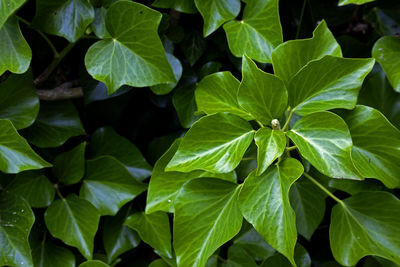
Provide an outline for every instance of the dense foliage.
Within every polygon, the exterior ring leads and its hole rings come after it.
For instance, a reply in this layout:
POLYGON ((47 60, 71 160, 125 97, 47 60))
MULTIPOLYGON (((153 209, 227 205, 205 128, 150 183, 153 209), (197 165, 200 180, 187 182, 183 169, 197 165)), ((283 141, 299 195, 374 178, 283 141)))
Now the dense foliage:
POLYGON ((396 0, 224 0, 166 0, 144 1, 110 0, 0 0, 0 266, 72 267, 133 266, 223 267, 246 266, 278 267, 293 266, 400 266, 400 102, 400 3, 396 0))

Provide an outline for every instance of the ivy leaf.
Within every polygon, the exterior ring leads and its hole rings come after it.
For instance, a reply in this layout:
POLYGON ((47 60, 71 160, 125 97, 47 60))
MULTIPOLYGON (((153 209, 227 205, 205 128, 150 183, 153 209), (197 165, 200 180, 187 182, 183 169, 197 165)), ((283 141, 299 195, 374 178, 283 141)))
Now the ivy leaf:
POLYGON ((171 235, 169 222, 168 215, 162 212, 158 212, 150 214, 146 214, 142 212, 137 212, 128 217, 125 222, 125 225, 137 231, 141 239, 155 249, 159 253, 163 256, 168 258, 172 258, 171 243, 171 235))
POLYGON ((173 90, 176 86, 182 75, 182 71, 183 71, 182 65, 178 58, 176 58, 173 54, 167 53, 166 52, 166 56, 172 68, 176 82, 172 83, 166 83, 152 86, 151 88, 152 92, 158 95, 162 95, 167 94, 173 90))
POLYGON ((57 102, 42 102, 40 105, 40 110, 35 122, 29 127, 20 132, 22 135, 27 138, 30 143, 42 148, 57 147, 65 143, 69 138, 80 135, 84 135, 85 133, 77 111, 72 102, 67 101, 57 102))
POLYGON ((257 65, 248 57, 244 55, 242 62, 242 73, 243 77, 239 89, 237 97, 240 106, 247 111, 257 120, 263 124, 270 125, 272 120, 280 117, 287 107, 288 95, 284 83, 277 77, 271 74, 265 72, 257 68, 257 65))
POLYGON ((0 195, 0 242, 1 246, 0 255, 0 265, 19 266, 27 265, 29 266, 33 266, 33 264, 30 247, 28 241, 28 237, 35 220, 35 217, 28 203, 23 199, 12 194, 3 191, 0 195))
POLYGON ((89 260, 87 261, 86 261, 80 264, 79 267, 110 267, 109 265, 99 260, 89 260))
POLYGON ((241 21, 230 21, 223 26, 226 33, 229 47, 232 54, 237 57, 241 57, 245 54, 251 58, 259 62, 271 62, 271 53, 283 40, 281 24, 280 23, 278 5, 278 0, 270 0, 266 1, 262 0, 256 0, 252 1, 248 1, 244 9, 243 17, 241 21))
POLYGON ((32 72, 28 71, 26 74, 20 75, 11 75, 4 81, 0 83, 0 97, 1 101, 0 106, 0 118, 4 118, 8 119, 12 122, 16 129, 21 129, 30 126, 34 121, 39 111, 39 102, 33 82, 32 72))
POLYGON ((94 78, 105 83, 109 94, 113 93, 123 85, 130 85, 136 87, 144 87, 162 83, 175 82, 175 78, 167 59, 160 40, 157 33, 157 29, 162 17, 160 13, 145 6, 140 4, 128 1, 118 1, 110 6, 106 15, 106 27, 112 38, 99 41, 90 47, 85 57, 85 64, 88 71, 94 78))
POLYGON ((350 4, 362 5, 363 4, 375 1, 376 0, 339 0, 338 6, 342 6, 350 4))
POLYGON ((252 141, 254 135, 254 131, 248 122, 234 115, 227 113, 217 113, 217 114, 206 116, 200 119, 192 126, 183 139, 179 147, 177 152, 167 166, 165 171, 176 171, 187 172, 199 169, 217 173, 226 173, 235 169, 240 162, 246 150, 252 141), (229 157, 225 156, 229 153, 229 157))
POLYGON ((237 98, 240 82, 228 71, 211 74, 203 78, 198 84, 196 88, 195 95, 198 111, 203 112, 209 115, 212 114, 222 112, 227 112, 241 117, 247 120, 251 120, 253 119, 251 115, 240 107, 237 98))
POLYGON ((345 118, 352 136, 354 145, 352 155, 355 166, 364 177, 375 178, 383 182, 389 188, 400 187, 400 167, 397 163, 400 158, 399 152, 400 146, 400 131, 391 124, 378 110, 365 106, 358 105, 355 110, 351 111, 345 118))
POLYGON ((252 224, 264 239, 275 249, 287 257, 290 262, 295 266, 294 257, 294 252, 297 236, 295 214, 289 202, 289 191, 292 184, 300 177, 304 170, 300 162, 292 158, 287 158, 278 165, 274 165, 269 168, 260 176, 256 176, 254 172, 249 175, 244 182, 243 187, 239 195, 240 208, 245 219, 252 224))
POLYGON ((320 172, 330 177, 362 180, 363 178, 355 168, 351 159, 352 141, 348 127, 342 118, 331 112, 319 112, 304 117, 298 120, 294 126, 287 134, 298 148, 302 156, 306 159, 320 172))
POLYGON ((7 173, 17 173, 26 170, 39 169, 47 167, 51 167, 51 165, 34 152, 25 139, 19 135, 12 123, 8 120, 4 119, 0 119, 0 144, 2 152, 0 156, 0 171, 7 173))
POLYGON ((297 72, 311 61, 320 59, 327 55, 341 57, 342 53, 341 49, 330 30, 328 28, 326 23, 323 19, 313 32, 313 37, 308 39, 290 40, 278 46, 272 53, 272 61, 275 75, 279 76, 284 81, 286 86, 288 86, 290 81, 295 75, 297 72))
POLYGON ((73 43, 83 36, 86 29, 94 19, 94 9, 88 1, 84 0, 55 0, 51 1, 43 0, 37 0, 36 5, 36 14, 32 24, 33 26, 42 30, 47 33, 59 36, 66 38, 69 42, 73 43))
POLYGON ((241 246, 257 261, 261 261, 268 258, 274 254, 275 250, 267 243, 265 241, 257 231, 252 227, 251 229, 238 238, 234 240, 234 244, 237 244, 241 246))
POLYGON ((210 0, 195 0, 195 4, 197 8, 202 16, 204 20, 203 34, 205 38, 216 30, 223 24, 227 21, 234 19, 239 14, 241 5, 240 4, 240 0, 230 0, 226 1, 210 0))
POLYGON ((237 201, 240 185, 217 179, 200 178, 202 179, 195 179, 185 184, 180 191, 175 202, 175 208, 173 234, 173 244, 177 259, 177 266, 204 266, 209 258, 214 252, 219 247, 229 240, 239 232, 242 224, 242 218, 237 201))
POLYGON ((38 241, 33 244, 31 242, 32 251, 32 255, 34 263, 34 266, 47 267, 55 267, 53 266, 62 267, 75 267, 75 257, 73 253, 65 247, 61 247, 56 245, 52 242, 40 242, 38 241))
MULTIPOLYGON (((170 267, 170 265, 165 262, 165 261, 161 259, 157 259, 157 260, 152 261, 148 267, 170 267)), ((168 1, 170 0, 165 0, 168 1)))
MULTIPOLYGON (((18 19, 15 17, 10 17, 6 23, 0 28, 0 40, 2 40, 0 43, 0 76, 7 70, 14 73, 23 73, 27 71, 31 62, 32 52, 28 44, 24 38, 19 27, 18 19)), ((6 2, 2 1, 1 5, 6 4, 6 2)), ((10 3, 8 0, 7 3, 10 3)))
POLYGON ((373 56, 376 60, 381 65, 385 72, 389 81, 393 87, 397 92, 400 92, 400 41, 398 37, 392 36, 384 36, 377 41, 374 46, 372 52, 373 56))
POLYGON ((102 39, 108 38, 112 38, 111 37, 107 30, 105 22, 106 12, 107 14, 107 9, 103 7, 99 7, 94 9, 94 19, 92 23, 91 22, 91 27, 96 36, 102 39))
POLYGON ((96 208, 88 201, 80 198, 74 194, 69 194, 66 198, 60 199, 53 202, 47 209, 44 215, 46 225, 51 235, 62 240, 66 244, 77 248, 87 260, 92 258, 94 237, 98 227, 100 216, 96 208))
POLYGON ((371 179, 367 179, 362 181, 354 180, 334 179, 330 179, 328 184, 330 188, 336 189, 347 193, 350 195, 354 195, 361 192, 370 191, 384 191, 388 189, 382 184, 382 183, 377 180, 371 179))
POLYGON ((56 157, 54 161, 54 165, 52 170, 55 177, 62 182, 67 185, 78 183, 82 179, 84 175, 85 169, 85 162, 84 153, 85 155, 86 141, 68 151, 60 154, 56 157))
POLYGON ((195 0, 155 0, 152 4, 152 6, 159 8, 164 8, 173 9, 179 12, 191 14, 196 13, 197 11, 194 1, 195 0))
POLYGON ((400 249, 400 216, 399 212, 400 208, 400 201, 392 194, 385 192, 364 192, 353 196, 334 206, 332 210, 330 230, 330 243, 333 255, 338 262, 343 265, 350 266, 354 265, 363 257, 369 255, 376 255, 394 262, 400 265, 400 255, 397 253, 400 249))
POLYGON ((189 62, 190 66, 193 66, 202 55, 205 51, 207 43, 206 42, 198 31, 194 30, 193 31, 186 33, 183 41, 181 47, 182 50, 184 55, 189 62))
POLYGON ((256 144, 258 148, 257 153, 257 159, 258 165, 256 174, 259 176, 272 164, 274 160, 281 156, 285 150, 286 144, 286 136, 284 132, 279 130, 272 130, 269 128, 260 128, 256 133, 254 138, 256 144))
POLYGON ((86 176, 83 181, 80 191, 80 196, 93 204, 98 210, 101 215, 115 215, 122 206, 146 190, 146 185, 136 180, 124 167, 119 161, 112 157, 108 156, 104 156, 102 157, 87 161, 86 170, 86 176))
POLYGON ((91 140, 89 148, 89 157, 94 158, 106 155, 113 156, 125 165, 126 169, 137 179, 141 181, 150 176, 152 171, 152 167, 148 163, 138 148, 133 144, 126 138, 117 134, 111 127, 101 127, 91 136, 91 140))
POLYGON ((228 256, 227 261, 222 264, 222 267, 239 267, 243 266, 250 267, 258 267, 258 266, 251 255, 245 248, 245 247, 238 244, 234 244, 229 247, 228 252, 228 256))
POLYGON ((11 1, 1 1, 0 4, 0 28, 2 28, 2 27, 9 17, 19 8, 27 1, 25 0, 15 0, 11 1))
POLYGON ((195 115, 196 107, 195 94, 195 84, 190 84, 177 88, 173 96, 173 104, 178 116, 180 122, 183 128, 190 128, 194 122, 198 120, 200 116, 195 115))
MULTIPOLYGON (((294 259, 297 267, 311 267, 311 259, 307 251, 298 243, 296 243, 294 255, 294 259)), ((292 267, 293 265, 281 254, 276 254, 264 261, 260 266, 261 267, 279 266, 280 267, 292 267)))
POLYGON ((288 86, 289 98, 289 105, 295 109, 297 114, 304 116, 315 112, 338 108, 353 109, 357 101, 357 95, 367 74, 372 70, 374 63, 374 59, 353 59, 329 56, 322 57, 322 59, 310 62, 295 75, 288 86))

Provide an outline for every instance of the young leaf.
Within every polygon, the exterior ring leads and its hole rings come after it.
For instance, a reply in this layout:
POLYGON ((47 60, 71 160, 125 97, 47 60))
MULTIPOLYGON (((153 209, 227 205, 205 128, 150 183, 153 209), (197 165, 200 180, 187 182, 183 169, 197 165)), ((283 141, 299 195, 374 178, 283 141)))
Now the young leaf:
POLYGON ((54 165, 52 170, 55 177, 65 184, 67 185, 74 184, 78 182, 83 178, 85 171, 85 160, 84 156, 86 145, 85 141, 74 148, 57 156, 54 161, 54 165))
POLYGON ((230 0, 226 1, 212 0, 195 0, 195 4, 197 8, 202 16, 204 20, 203 34, 205 38, 216 30, 223 24, 227 21, 234 19, 239 14, 241 5, 240 4, 240 0, 230 0))
POLYGON ((400 257, 398 253, 400 250, 400 201, 392 194, 385 192, 364 192, 353 196, 334 206, 332 210, 330 230, 330 243, 333 255, 337 261, 343 265, 350 266, 354 265, 363 257, 369 255, 376 255, 400 264, 400 257))
POLYGON ((350 4, 355 4, 359 5, 364 4, 366 3, 376 1, 374 0, 339 0, 338 6, 342 6, 350 4))
POLYGON ((245 219, 250 222, 265 240, 275 249, 287 257, 290 262, 295 266, 294 257, 294 250, 297 238, 295 218, 295 214, 289 202, 289 191, 291 186, 301 175, 304 169, 300 162, 292 158, 288 158, 277 165, 272 166, 260 176, 256 176, 254 172, 249 175, 244 182, 243 187, 239 195, 240 208, 245 219))
POLYGON ((296 110, 296 114, 304 116, 315 112, 328 110, 336 108, 341 108, 350 109, 354 108, 357 100, 357 96, 366 75, 371 71, 374 64, 374 59, 352 59, 330 56, 326 56, 319 60, 313 61, 308 64, 297 73, 290 82, 288 87, 289 99, 289 105, 296 110))
POLYGON ((62 267, 75 267, 75 257, 73 253, 65 247, 61 247, 56 245, 52 242, 47 242, 49 241, 43 242, 37 241, 33 245, 31 241, 33 263, 34 261, 34 266, 47 267, 55 267, 53 266, 62 267))
POLYGON ((11 1, 1 1, 0 4, 0 27, 1 29, 3 25, 12 14, 27 1, 25 0, 15 0, 11 1))
POLYGON ((145 6, 138 3, 127 1, 118 1, 110 6, 106 15, 106 27, 112 38, 99 41, 90 47, 85 57, 85 64, 88 71, 94 78, 105 83, 109 94, 111 94, 123 85, 130 85, 136 87, 144 87, 162 83, 175 82, 175 77, 166 57, 163 47, 157 33, 157 29, 162 17, 160 13, 145 6))
POLYGON ((194 0, 155 0, 152 4, 152 6, 160 8, 169 8, 183 13, 187 13, 192 14, 197 12, 196 6, 195 5, 194 0))
POLYGON ((80 198, 74 194, 70 194, 65 198, 54 201, 47 209, 44 215, 46 225, 51 235, 62 240, 65 244, 76 247, 86 259, 91 259, 93 254, 94 237, 98 227, 100 216, 96 208, 88 201, 80 198))
POLYGON ((112 157, 108 156, 104 156, 92 160, 88 160, 86 166, 86 176, 83 181, 80 191, 80 196, 93 204, 98 210, 101 215, 115 215, 122 206, 146 190, 146 185, 136 180, 124 167, 119 161, 112 157))
POLYGON ((173 244, 177 260, 177 266, 190 266, 197 267, 204 266, 209 258, 214 252, 218 248, 238 233, 242 224, 242 217, 237 202, 238 194, 240 187, 233 183, 216 179, 201 178, 190 181, 183 186, 176 199, 175 204, 175 208, 173 236, 173 244))
POLYGON ((28 203, 22 198, 6 192, 2 192, 0 195, 0 242, 1 246, 0 255, 0 265, 19 266, 33 266, 33 264, 30 247, 28 241, 28 237, 35 220, 35 217, 28 203))
POLYGON ((337 178, 343 178, 361 180, 363 178, 355 168, 351 159, 352 141, 347 125, 340 117, 330 112, 319 112, 304 117, 298 120, 294 126, 287 134, 299 149, 301 155, 306 159, 320 172, 330 177, 337 178))
POLYGON ((243 17, 241 21, 230 21, 223 26, 226 33, 229 47, 232 54, 237 57, 241 57, 246 54, 246 55, 255 60, 261 62, 271 62, 271 53, 283 40, 281 24, 279 19, 278 0, 255 0, 247 2, 245 7, 243 17))
POLYGON ((198 120, 186 134, 181 143, 177 152, 167 166, 165 171, 176 171, 187 172, 195 170, 203 170, 218 173, 226 173, 234 170, 240 162, 246 150, 252 141, 254 132, 249 123, 238 117, 227 113, 217 113, 217 114, 206 116, 198 120))
POLYGON ((238 92, 237 98, 240 105, 243 109, 247 111, 258 121, 265 125, 270 125, 272 120, 280 117, 287 107, 288 95, 284 83, 277 77, 271 74, 264 72, 256 67, 258 66, 248 57, 244 56, 242 60, 242 73, 243 77, 238 92))
POLYGON ((345 118, 352 136, 354 145, 352 155, 355 166, 364 177, 375 178, 383 182, 389 188, 400 187, 400 167, 398 163, 400 159, 399 151, 400 149, 400 131, 391 124, 378 110, 365 106, 358 105, 355 110, 351 111, 345 118))

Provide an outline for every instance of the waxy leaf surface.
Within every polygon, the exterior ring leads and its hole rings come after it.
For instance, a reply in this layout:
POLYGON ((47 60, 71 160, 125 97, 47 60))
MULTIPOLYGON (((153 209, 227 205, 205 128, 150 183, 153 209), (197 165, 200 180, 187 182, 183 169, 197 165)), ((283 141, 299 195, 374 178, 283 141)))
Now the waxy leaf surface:
POLYGON ((86 141, 68 151, 60 154, 56 157, 54 161, 54 165, 52 170, 55 177, 65 184, 69 185, 74 184, 78 182, 83 178, 85 171, 85 162, 84 153, 85 155, 86 141))
POLYGON ((367 3, 375 1, 376 0, 339 0, 339 1, 338 5, 341 6, 351 4, 361 5, 367 3))
POLYGON ((0 4, 0 27, 1 29, 3 25, 7 20, 14 12, 26 2, 26 0, 10 0, 6 1, 1 1, 0 4))
POLYGON ((59 267, 75 267, 75 257, 73 253, 67 248, 55 245, 53 242, 45 241, 47 242, 36 241, 35 243, 31 243, 33 262, 34 260, 34 266, 43 267, 52 267, 56 266, 59 267))

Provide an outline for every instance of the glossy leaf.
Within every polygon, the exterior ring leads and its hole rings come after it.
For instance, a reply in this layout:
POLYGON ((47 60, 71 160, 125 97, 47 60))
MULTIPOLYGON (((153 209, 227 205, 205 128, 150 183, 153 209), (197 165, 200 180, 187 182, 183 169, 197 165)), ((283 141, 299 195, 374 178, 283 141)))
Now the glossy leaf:
POLYGON ((77 146, 72 149, 57 156, 54 161, 54 165, 52 170, 55 177, 65 184, 69 185, 74 184, 78 182, 83 178, 85 171, 85 161, 84 157, 86 145, 86 141, 77 146))
POLYGON ((250 222, 265 240, 275 249, 284 255, 294 266, 294 250, 297 238, 295 215, 294 211, 290 205, 289 198, 289 191, 291 186, 301 175, 304 169, 300 162, 292 158, 287 158, 278 165, 274 165, 267 169, 267 171, 260 176, 256 176, 254 172, 246 178, 239 196, 240 208, 245 219, 250 222))
POLYGON ((224 261, 222 265, 224 267, 238 267, 242 266, 251 267, 258 267, 258 266, 251 255, 245 248, 246 247, 236 244, 234 244, 229 247, 228 252, 228 257, 225 263, 224 261))
POLYGON ((99 41, 90 47, 85 57, 85 64, 88 71, 94 78, 105 83, 109 94, 114 92, 123 85, 129 85, 137 87, 144 87, 162 83, 175 82, 174 75, 166 57, 160 40, 157 33, 157 28, 161 19, 161 14, 140 4, 128 1, 118 1, 110 6, 106 15, 106 27, 112 38, 99 41))
POLYGON ((246 54, 246 55, 255 60, 261 62, 271 62, 271 53, 283 40, 281 24, 280 25, 278 6, 278 0, 256 0, 252 1, 248 1, 244 9, 243 17, 241 21, 231 21, 225 24, 224 27, 227 37, 229 48, 233 55, 237 57, 241 57, 246 54))
POLYGON ((238 194, 240 187, 233 183, 216 179, 201 178, 190 181, 183 186, 176 199, 175 206, 173 237, 174 243, 173 243, 177 261, 177 266, 204 266, 209 258, 214 252, 219 247, 229 240, 239 232, 242 224, 242 217, 237 202, 238 194))
POLYGON ((268 258, 273 255, 275 251, 261 236, 254 228, 252 228, 236 239, 234 240, 234 244, 238 244, 242 246, 256 261, 261 261, 268 258))
POLYGON ((110 267, 109 265, 99 260, 89 260, 87 261, 86 261, 80 264, 79 267, 110 267))
POLYGON ((152 92, 158 95, 162 95, 167 94, 173 90, 176 86, 182 75, 183 68, 178 58, 176 58, 173 54, 167 53, 166 55, 170 65, 171 65, 174 75, 176 82, 172 83, 165 83, 157 85, 151 87, 152 92))
POLYGON ((219 114, 210 115, 202 118, 192 126, 183 139, 179 147, 177 152, 167 166, 165 171, 178 171, 187 172, 195 170, 203 170, 218 173, 226 173, 231 171, 236 168, 253 138, 254 131, 248 123, 237 116, 226 113, 217 113, 219 114))
POLYGON ((75 257, 73 253, 65 247, 61 247, 56 245, 52 242, 47 242, 49 241, 43 242, 38 241, 31 245, 32 249, 32 255, 34 263, 34 266, 43 267, 55 267, 53 266, 62 267, 75 267, 75 257))
POLYGON ((195 84, 190 84, 177 88, 173 96, 173 105, 177 113, 180 122, 183 128, 190 128, 194 122, 195 122, 201 117, 195 114, 197 109, 196 105, 195 96, 195 84))
POLYGON ((2 28, 2 27, 9 17, 19 8, 27 1, 25 0, 15 0, 11 1, 1 1, 0 4, 0 28, 2 28))
POLYGON ((341 6, 351 4, 361 5, 367 3, 375 1, 376 0, 339 0, 339 1, 338 5, 341 6))
POLYGON ((190 32, 186 33, 181 47, 182 51, 186 58, 189 62, 190 66, 193 66, 203 54, 205 51, 207 43, 199 32, 194 30, 190 32))
MULTIPOLYGON (((297 267, 311 267, 311 259, 307 251, 298 243, 297 242, 295 249, 294 259, 297 267)), ((265 260, 260 266, 263 267, 277 266, 282 267, 292 267, 293 265, 281 254, 278 253, 265 260)))
POLYGON ((349 130, 345 122, 338 116, 329 112, 319 112, 304 117, 298 120, 294 126, 287 134, 299 149, 301 155, 306 159, 320 172, 330 177, 337 178, 343 178, 361 180, 363 178, 355 168, 351 159, 352 141, 349 130))
POLYGON ((331 218, 330 233, 330 243, 333 255, 338 262, 344 265, 349 266, 355 265, 362 257, 369 255, 376 255, 400 264, 400 255, 397 253, 400 249, 400 242, 399 238, 400 234, 400 200, 388 192, 364 192, 353 196, 347 199, 333 207, 331 218))
POLYGON ((65 198, 54 201, 46 211, 44 215, 46 225, 51 235, 62 240, 66 244, 78 248, 78 249, 86 259, 91 259, 93 254, 94 237, 98 227, 100 216, 96 208, 91 203, 86 200, 78 198, 75 194, 70 194, 65 198))
POLYGON ((170 265, 165 262, 165 261, 161 259, 157 259, 157 260, 152 261, 149 266, 150 267, 169 267, 170 265))
POLYGON ((194 1, 195 0, 155 0, 152 4, 152 6, 160 8, 170 8, 183 13, 190 13, 188 14, 196 13, 197 11, 194 1))
POLYGON ((94 19, 91 25, 91 27, 96 36, 102 39, 111 37, 107 30, 105 22, 106 12, 107 14, 107 9, 103 7, 99 7, 94 9, 94 19))

